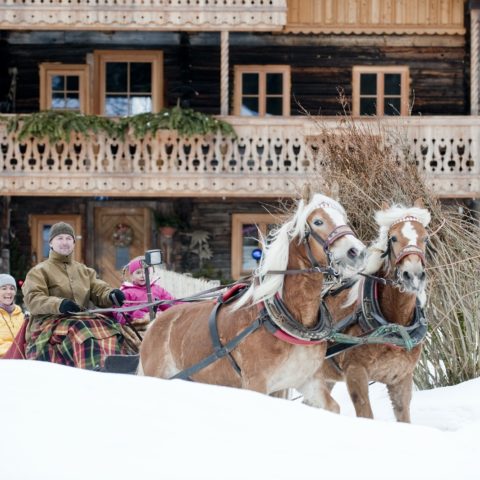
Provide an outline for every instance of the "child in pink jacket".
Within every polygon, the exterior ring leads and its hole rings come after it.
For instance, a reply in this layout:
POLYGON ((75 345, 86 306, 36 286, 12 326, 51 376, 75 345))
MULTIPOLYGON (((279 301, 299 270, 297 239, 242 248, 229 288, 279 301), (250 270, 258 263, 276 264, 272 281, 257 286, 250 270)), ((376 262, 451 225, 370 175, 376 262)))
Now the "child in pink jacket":
MULTIPOLYGON (((125 307, 148 303, 146 284, 144 272, 144 268, 142 262, 144 257, 137 257, 129 262, 125 268, 124 273, 128 272, 130 281, 124 281, 119 289, 125 293, 125 301, 123 305, 125 307)), ((149 310, 147 306, 134 311, 122 313, 114 313, 115 317, 120 324, 148 317, 149 310)), ((174 298, 169 292, 152 281, 151 286, 152 300, 174 300, 174 298)), ((173 303, 159 304, 158 309, 163 311, 171 307, 173 303)))

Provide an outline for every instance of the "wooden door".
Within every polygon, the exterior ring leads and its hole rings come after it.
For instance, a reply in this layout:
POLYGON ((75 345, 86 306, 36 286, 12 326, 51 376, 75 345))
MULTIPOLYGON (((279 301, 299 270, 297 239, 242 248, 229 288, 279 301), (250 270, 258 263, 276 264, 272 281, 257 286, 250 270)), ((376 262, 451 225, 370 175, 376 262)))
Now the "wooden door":
POLYGON ((95 266, 100 278, 108 283, 113 287, 118 287, 122 281, 121 271, 131 258, 144 254, 146 250, 151 249, 151 211, 147 208, 133 208, 95 207, 94 212, 94 252, 95 266))

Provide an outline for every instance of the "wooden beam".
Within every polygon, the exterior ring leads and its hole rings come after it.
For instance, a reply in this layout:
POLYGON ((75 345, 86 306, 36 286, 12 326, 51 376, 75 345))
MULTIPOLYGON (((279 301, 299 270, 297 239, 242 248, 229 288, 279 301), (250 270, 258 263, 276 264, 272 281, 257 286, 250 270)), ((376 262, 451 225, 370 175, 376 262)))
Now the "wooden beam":
POLYGON ((229 115, 229 32, 225 30, 221 30, 221 68, 220 72, 221 78, 221 105, 220 112, 223 117, 229 115))

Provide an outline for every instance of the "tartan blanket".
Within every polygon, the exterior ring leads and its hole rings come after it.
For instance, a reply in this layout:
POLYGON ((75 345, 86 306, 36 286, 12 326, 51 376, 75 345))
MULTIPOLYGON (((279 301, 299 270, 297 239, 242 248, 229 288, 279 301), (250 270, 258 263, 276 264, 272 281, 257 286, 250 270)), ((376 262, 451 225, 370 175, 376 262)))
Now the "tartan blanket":
POLYGON ((25 351, 27 359, 46 361, 80 368, 96 370, 102 368, 105 357, 109 355, 123 354, 128 353, 123 336, 116 321, 106 316, 96 314, 87 316, 50 316, 37 321, 31 320, 30 337, 27 342, 25 351))

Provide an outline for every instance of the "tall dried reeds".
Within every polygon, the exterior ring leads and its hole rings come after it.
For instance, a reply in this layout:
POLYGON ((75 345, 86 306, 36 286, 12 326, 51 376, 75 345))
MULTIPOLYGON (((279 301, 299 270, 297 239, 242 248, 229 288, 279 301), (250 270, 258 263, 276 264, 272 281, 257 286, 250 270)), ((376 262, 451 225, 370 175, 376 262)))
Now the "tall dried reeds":
POLYGON ((338 198, 346 210, 359 238, 369 242, 376 238, 378 230, 373 216, 383 203, 411 206, 417 198, 422 198, 432 215, 430 246, 428 253, 428 299, 426 311, 430 325, 421 360, 416 371, 415 382, 419 388, 430 388, 455 384, 480 375, 480 227, 467 212, 459 213, 459 208, 443 205, 427 187, 421 176, 407 143, 400 119, 397 128, 386 128, 374 121, 359 123, 348 117, 342 117, 334 131, 319 124, 319 133, 310 145, 318 167, 318 177, 311 182, 313 188, 327 188, 338 193, 338 198))

